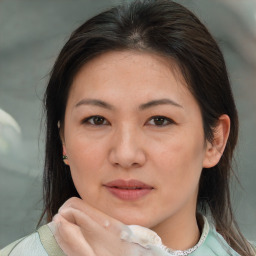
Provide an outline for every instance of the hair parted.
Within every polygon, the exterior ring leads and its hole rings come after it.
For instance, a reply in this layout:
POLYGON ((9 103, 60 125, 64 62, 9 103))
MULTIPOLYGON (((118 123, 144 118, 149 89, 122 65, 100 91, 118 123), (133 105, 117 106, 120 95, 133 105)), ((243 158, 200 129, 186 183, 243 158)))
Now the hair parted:
POLYGON ((206 28, 193 13, 181 5, 169 0, 137 0, 128 4, 124 4, 114 7, 91 18, 74 31, 60 53, 52 70, 44 98, 46 121, 46 143, 44 177, 44 210, 40 222, 45 214, 47 221, 51 221, 53 216, 57 213, 59 208, 68 198, 79 195, 73 183, 69 168, 62 162, 62 143, 60 137, 60 131, 57 124, 60 120, 60 127, 63 127, 66 104, 72 80, 83 65, 92 59, 102 54, 110 51, 131 50, 155 53, 167 58, 174 60, 181 72, 191 92, 197 101, 201 110, 206 140, 212 140, 218 119, 222 114, 226 114, 230 117, 231 125, 230 133, 225 150, 218 164, 210 169, 203 169, 199 185, 198 208, 202 213, 210 212, 218 230, 235 250, 242 255, 251 256, 250 246, 246 241, 235 222, 231 207, 229 181, 232 173, 231 166, 233 152, 237 142, 238 132, 238 117, 223 56, 216 42, 206 28))

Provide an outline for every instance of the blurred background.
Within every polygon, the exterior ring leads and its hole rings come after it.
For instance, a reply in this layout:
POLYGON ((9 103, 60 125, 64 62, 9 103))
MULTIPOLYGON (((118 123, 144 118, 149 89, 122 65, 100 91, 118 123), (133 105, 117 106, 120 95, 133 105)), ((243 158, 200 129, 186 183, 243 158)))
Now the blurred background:
MULTIPOLYGON (((13 241, 34 231, 42 209, 42 176, 44 153, 44 122, 41 123, 43 94, 49 77, 48 75, 59 52, 72 31, 87 19, 97 13, 119 2, 112 0, 17 0, 0 0, 0 248, 13 241)), ((256 123, 256 0, 176 0, 195 12, 216 38, 225 56, 231 79, 235 98, 240 117, 240 134, 238 147, 236 153, 236 164, 234 165, 240 179, 242 187, 236 185, 233 189, 234 206, 239 225, 248 239, 256 241, 256 137, 255 133, 256 123)))

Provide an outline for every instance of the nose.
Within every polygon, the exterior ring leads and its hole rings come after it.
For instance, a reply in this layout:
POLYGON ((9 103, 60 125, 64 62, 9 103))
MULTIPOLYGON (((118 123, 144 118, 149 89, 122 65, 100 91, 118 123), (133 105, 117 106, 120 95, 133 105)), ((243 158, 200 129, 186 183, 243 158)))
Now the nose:
POLYGON ((144 165, 146 160, 146 155, 144 149, 142 138, 142 134, 136 128, 124 126, 117 130, 113 135, 111 142, 109 158, 111 163, 114 165, 124 169, 138 168, 144 165))

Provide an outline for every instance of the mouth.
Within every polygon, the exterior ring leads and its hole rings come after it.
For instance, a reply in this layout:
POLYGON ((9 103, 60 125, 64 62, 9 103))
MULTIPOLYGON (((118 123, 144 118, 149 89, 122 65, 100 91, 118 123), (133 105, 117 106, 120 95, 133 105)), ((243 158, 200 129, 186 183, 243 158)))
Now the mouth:
POLYGON ((154 188, 154 187, 137 180, 115 180, 104 184, 104 187, 113 195, 122 200, 137 200, 145 196, 151 192, 154 188))

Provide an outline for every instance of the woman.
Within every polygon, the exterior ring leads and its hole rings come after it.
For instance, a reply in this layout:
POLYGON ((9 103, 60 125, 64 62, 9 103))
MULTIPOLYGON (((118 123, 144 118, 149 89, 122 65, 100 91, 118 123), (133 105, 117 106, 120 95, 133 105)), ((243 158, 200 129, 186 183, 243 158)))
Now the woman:
POLYGON ((230 202, 229 179, 231 175, 231 162, 238 135, 238 119, 223 56, 215 41, 201 22, 189 11, 177 3, 163 0, 155 1, 136 1, 113 8, 90 19, 74 32, 62 50, 53 68, 45 96, 45 105, 47 120, 46 149, 44 180, 44 210, 41 219, 46 216, 48 224, 43 226, 35 233, 12 244, 1 251, 2 255, 83 255, 89 256, 114 255, 255 255, 253 247, 242 235, 234 219, 230 202))

